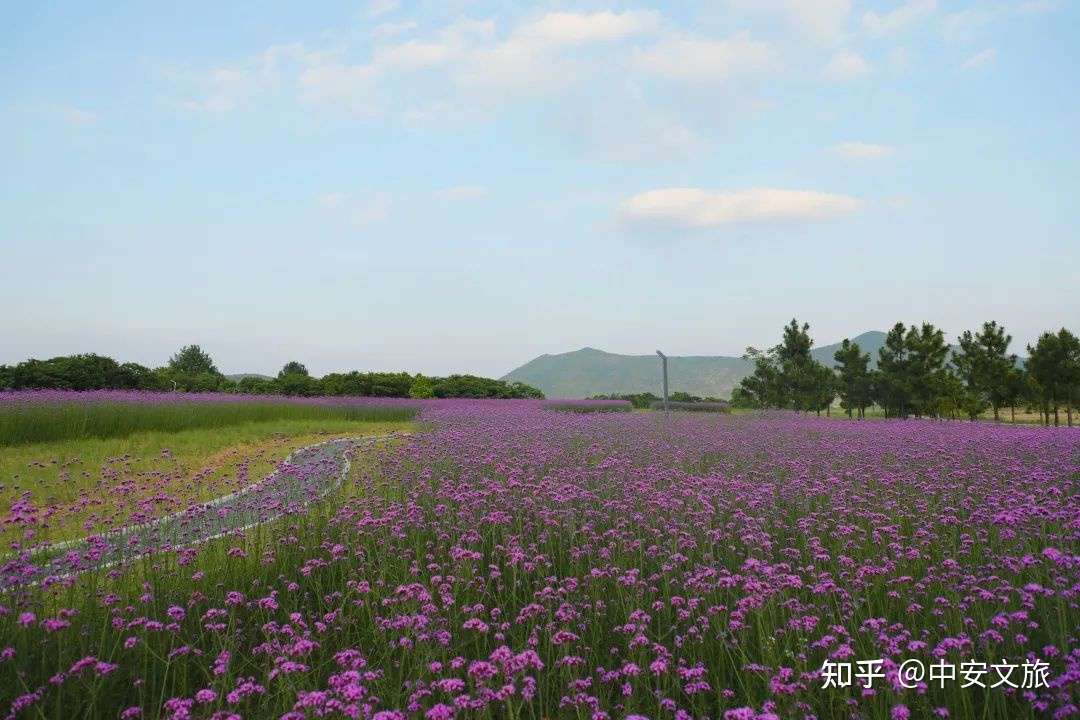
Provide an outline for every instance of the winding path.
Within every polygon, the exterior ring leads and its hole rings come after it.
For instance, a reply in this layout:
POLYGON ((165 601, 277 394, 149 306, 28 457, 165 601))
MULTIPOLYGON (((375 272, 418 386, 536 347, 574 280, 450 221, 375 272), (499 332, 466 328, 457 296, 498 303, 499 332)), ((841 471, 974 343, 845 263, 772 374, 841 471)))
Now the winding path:
POLYGON ((112 532, 39 547, 2 559, 0 566, 0 592, 33 584, 49 585, 85 572, 129 562, 156 552, 174 551, 298 512, 338 488, 349 473, 353 452, 381 441, 404 436, 409 433, 334 439, 295 450, 265 479, 237 492, 143 524, 127 526, 112 532))

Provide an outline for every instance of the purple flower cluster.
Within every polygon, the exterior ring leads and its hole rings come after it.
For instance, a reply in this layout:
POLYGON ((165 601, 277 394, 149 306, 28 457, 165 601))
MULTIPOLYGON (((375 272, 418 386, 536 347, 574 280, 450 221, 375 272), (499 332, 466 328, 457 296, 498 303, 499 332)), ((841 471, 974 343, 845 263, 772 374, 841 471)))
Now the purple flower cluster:
MULTIPOLYGON (((552 412, 540 402, 424 402, 424 419, 434 428, 357 462, 347 484, 326 499, 246 532, 61 583, 10 592, 0 602, 0 712, 13 718, 56 713, 136 718, 400 718, 541 717, 762 720, 775 718, 1080 717, 1075 697, 1080 689, 1080 430, 921 421, 854 422, 785 414, 743 416, 552 412), (986 689, 900 683, 898 667, 907 658, 1049 663, 1047 687, 986 689), (883 660, 883 679, 868 686, 822 689, 824 661, 883 660)), ((34 514, 21 506, 6 513, 12 524, 34 514)))

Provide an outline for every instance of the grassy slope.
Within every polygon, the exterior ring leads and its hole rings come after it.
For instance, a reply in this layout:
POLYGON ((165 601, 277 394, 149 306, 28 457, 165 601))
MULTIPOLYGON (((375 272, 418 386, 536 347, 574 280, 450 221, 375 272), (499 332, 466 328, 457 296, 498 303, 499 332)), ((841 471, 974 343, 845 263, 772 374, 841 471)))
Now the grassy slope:
MULTIPOLYGON (((0 510, 6 511, 12 502, 29 490, 36 506, 56 505, 61 511, 36 533, 34 541, 67 539, 102 529, 102 521, 121 525, 136 508, 136 501, 152 496, 160 499, 149 506, 156 517, 181 509, 193 499, 204 500, 228 493, 262 478, 293 449, 333 437, 381 434, 412 429, 410 422, 361 422, 349 420, 285 419, 175 432, 142 432, 120 438, 68 440, 0 448, 0 510)), ((5 545, 19 537, 13 529, 0 529, 0 539, 5 545)))

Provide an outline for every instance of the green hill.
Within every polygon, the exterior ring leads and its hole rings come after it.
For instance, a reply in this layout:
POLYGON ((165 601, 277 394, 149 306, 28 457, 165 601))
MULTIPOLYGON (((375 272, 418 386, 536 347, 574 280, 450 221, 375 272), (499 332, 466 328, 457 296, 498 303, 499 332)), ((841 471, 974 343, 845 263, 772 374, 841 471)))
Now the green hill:
MULTIPOLYGON (((661 394, 659 359, 654 355, 621 355, 587 347, 573 352, 542 355, 509 372, 502 380, 523 382, 541 389, 548 397, 559 398, 589 397, 596 394, 650 392, 661 394)), ((669 360, 669 388, 672 392, 680 390, 696 395, 727 398, 741 379, 752 371, 752 364, 739 357, 725 356, 671 356, 669 360)), ((872 363, 876 364, 877 354, 884 342, 885 332, 870 331, 853 338, 864 351, 871 354, 872 363)), ((814 348, 811 353, 817 361, 833 365, 833 355, 839 343, 814 348)))

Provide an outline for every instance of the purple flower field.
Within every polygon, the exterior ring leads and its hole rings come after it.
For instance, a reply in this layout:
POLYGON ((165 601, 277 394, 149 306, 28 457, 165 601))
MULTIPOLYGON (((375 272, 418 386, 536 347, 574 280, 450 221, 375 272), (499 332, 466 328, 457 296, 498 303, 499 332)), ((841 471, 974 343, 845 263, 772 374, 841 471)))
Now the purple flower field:
MULTIPOLYGON (((1080 718, 1080 430, 928 421, 845 421, 790 414, 745 415, 557 412, 535 401, 424 401, 421 416, 428 430, 357 458, 345 483, 320 501, 244 531, 190 547, 168 547, 132 563, 7 591, 0 595, 0 718, 374 718, 612 718, 763 720, 770 718, 1080 718), (828 663, 871 668, 867 678, 828 688, 828 663), (933 665, 956 668, 955 680, 932 676, 933 665), (911 676, 911 660, 929 669, 925 678, 911 676), (981 662, 988 671, 969 682, 981 662)), ((2 507, 6 526, 32 529, 50 510, 37 507, 2 507)))

